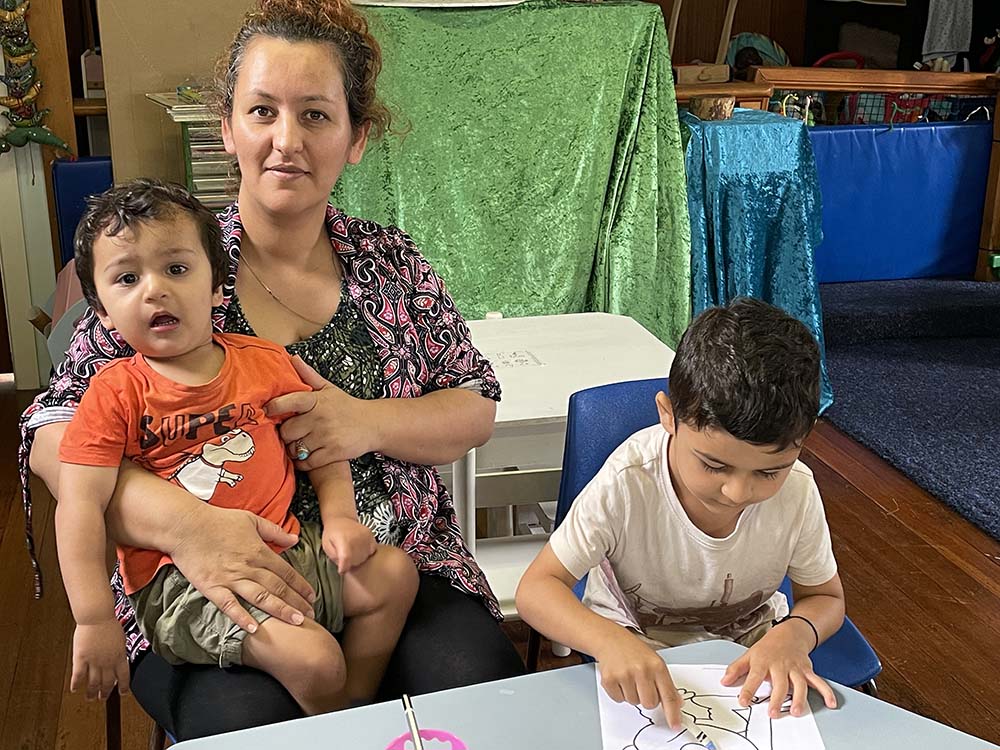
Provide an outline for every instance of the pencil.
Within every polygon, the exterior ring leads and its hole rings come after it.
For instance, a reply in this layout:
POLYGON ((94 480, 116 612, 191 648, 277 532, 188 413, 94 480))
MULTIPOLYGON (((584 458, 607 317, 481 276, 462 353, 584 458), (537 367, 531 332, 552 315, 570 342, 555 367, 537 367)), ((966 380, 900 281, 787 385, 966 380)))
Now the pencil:
POLYGON ((406 693, 401 697, 404 705, 404 713, 406 716, 412 738, 414 750, 424 750, 420 733, 416 720, 415 715, 410 697, 406 693))

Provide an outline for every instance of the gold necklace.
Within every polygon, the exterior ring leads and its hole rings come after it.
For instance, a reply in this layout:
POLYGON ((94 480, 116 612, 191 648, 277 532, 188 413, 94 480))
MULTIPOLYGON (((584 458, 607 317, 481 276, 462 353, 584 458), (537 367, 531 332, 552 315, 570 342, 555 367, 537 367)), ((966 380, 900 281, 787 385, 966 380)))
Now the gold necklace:
POLYGON ((316 321, 303 315, 288 305, 279 297, 270 288, 258 275, 253 268, 245 254, 241 254, 240 258, 259 285, 268 293, 271 298, 288 311, 300 318, 314 325, 322 327, 326 325, 330 321, 322 322, 316 321))

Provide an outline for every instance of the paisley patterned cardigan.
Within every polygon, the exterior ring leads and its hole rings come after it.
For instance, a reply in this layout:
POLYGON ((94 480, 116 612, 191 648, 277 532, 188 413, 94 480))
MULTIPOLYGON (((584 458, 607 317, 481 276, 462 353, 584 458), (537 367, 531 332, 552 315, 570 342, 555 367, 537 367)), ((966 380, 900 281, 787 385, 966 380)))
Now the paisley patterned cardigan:
MULTIPOLYGON (((326 221, 331 243, 345 270, 348 292, 362 314, 382 366, 384 398, 412 398, 437 390, 459 386, 473 388, 489 399, 500 400, 500 387, 488 361, 473 346, 468 328, 441 280, 404 231, 347 216, 332 206, 328 206, 326 221)), ((495 617, 500 618, 499 606, 485 578, 462 540, 452 501, 435 469, 376 454, 403 539, 400 546, 412 557, 420 571, 443 576, 457 588, 480 598, 495 617)), ((35 430, 42 425, 70 420, 92 376, 109 360, 134 354, 115 331, 106 330, 89 307, 76 328, 65 361, 56 369, 48 390, 40 394, 20 418, 22 439, 19 455, 28 548, 35 571, 35 597, 41 596, 42 584, 32 538, 28 458, 35 430)), ((243 230, 236 203, 220 214, 223 242, 231 263, 222 304, 213 310, 214 329, 221 331, 234 290, 243 230)), ((123 623, 130 660, 149 647, 137 628, 117 570, 112 579, 118 619, 123 623)))

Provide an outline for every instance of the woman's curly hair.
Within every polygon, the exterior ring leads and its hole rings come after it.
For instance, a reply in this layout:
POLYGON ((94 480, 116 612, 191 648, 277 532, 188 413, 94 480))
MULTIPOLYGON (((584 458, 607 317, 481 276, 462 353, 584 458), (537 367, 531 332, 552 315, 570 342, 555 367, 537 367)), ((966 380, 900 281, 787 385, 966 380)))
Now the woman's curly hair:
POLYGON ((256 35, 296 42, 327 43, 335 52, 342 71, 351 124, 355 131, 370 123, 369 138, 378 139, 389 129, 391 122, 390 112, 376 95, 376 80, 382 68, 381 48, 369 30, 368 21, 348 0, 260 0, 259 4, 247 13, 231 44, 217 62, 212 103, 218 115, 224 119, 232 116, 234 89, 250 42, 256 35))

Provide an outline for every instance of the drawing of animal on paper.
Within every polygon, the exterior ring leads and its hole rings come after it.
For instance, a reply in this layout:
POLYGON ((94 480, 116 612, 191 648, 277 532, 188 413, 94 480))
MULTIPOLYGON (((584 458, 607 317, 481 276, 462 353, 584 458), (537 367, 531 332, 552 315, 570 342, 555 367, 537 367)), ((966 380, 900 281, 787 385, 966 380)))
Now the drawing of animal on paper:
POLYGON ((784 703, 781 717, 772 721, 768 714, 769 697, 766 684, 748 707, 741 707, 738 702, 739 686, 723 687, 719 682, 726 666, 708 665, 672 665, 671 672, 683 700, 682 707, 686 725, 694 729, 672 730, 667 726, 661 707, 650 710, 626 704, 615 704, 601 687, 598 673, 597 683, 604 750, 698 750, 709 747, 709 740, 719 750, 819 750, 824 747, 811 712, 802 717, 788 716, 789 700, 784 703))
POLYGON ((666 729, 668 737, 665 745, 662 730, 665 724, 660 708, 659 723, 651 716, 655 712, 639 707, 633 707, 646 723, 636 734, 632 743, 621 750, 691 750, 708 747, 708 740, 712 740, 718 750, 774 750, 771 740, 770 719, 767 714, 766 698, 758 698, 747 707, 740 706, 735 695, 701 695, 681 687, 682 711, 691 720, 697 731, 692 738, 692 733, 686 730, 678 732, 666 729))

